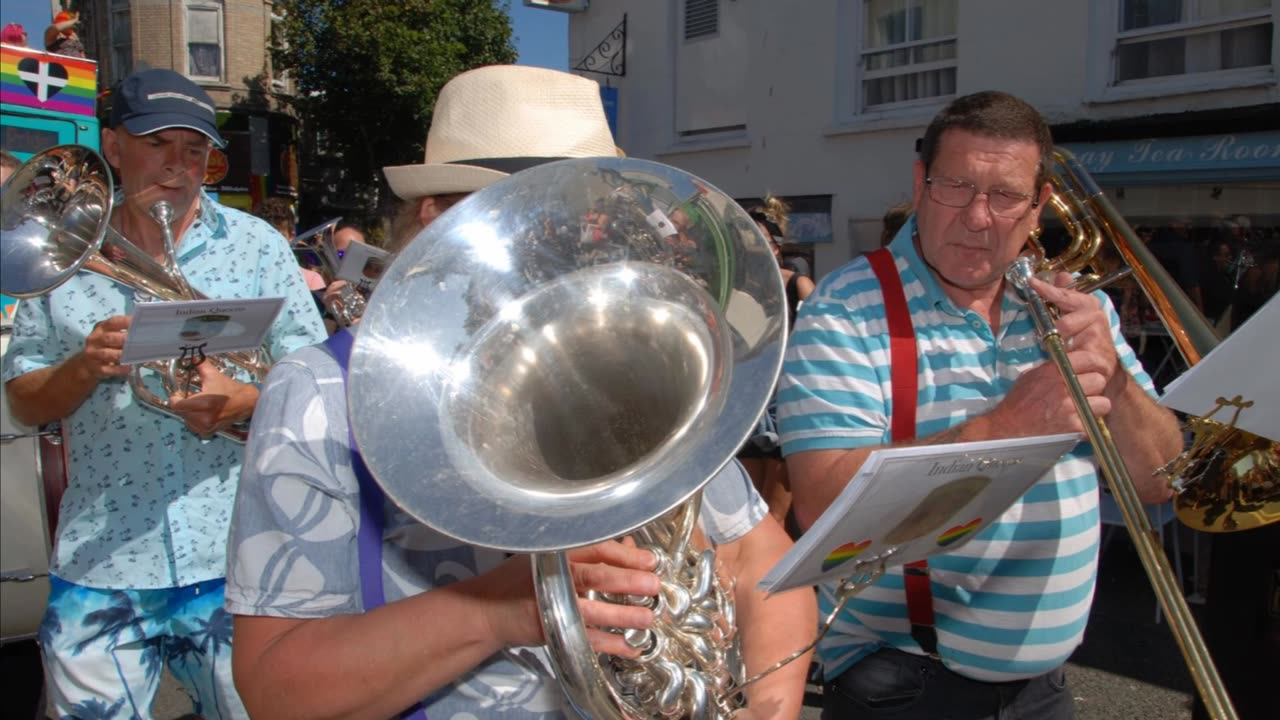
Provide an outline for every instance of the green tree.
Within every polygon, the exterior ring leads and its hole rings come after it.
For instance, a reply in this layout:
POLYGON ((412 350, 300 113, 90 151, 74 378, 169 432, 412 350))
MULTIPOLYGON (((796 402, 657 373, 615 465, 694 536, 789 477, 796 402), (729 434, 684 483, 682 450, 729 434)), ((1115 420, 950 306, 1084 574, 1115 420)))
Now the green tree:
POLYGON ((422 162, 426 133, 439 89, 452 77, 471 68, 516 60, 507 2, 470 0, 277 0, 273 8, 285 18, 277 24, 273 60, 276 73, 289 72, 296 84, 294 104, 316 147, 303 162, 335 165, 341 169, 343 191, 360 200, 368 219, 391 198, 380 169, 384 166, 422 162))

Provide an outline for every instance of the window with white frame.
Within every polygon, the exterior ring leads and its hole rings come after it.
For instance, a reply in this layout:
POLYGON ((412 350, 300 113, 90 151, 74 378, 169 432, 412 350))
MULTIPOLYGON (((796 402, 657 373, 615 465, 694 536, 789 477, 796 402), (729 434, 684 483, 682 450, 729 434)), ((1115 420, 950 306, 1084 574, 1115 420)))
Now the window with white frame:
POLYGON ((911 102, 954 95, 956 89, 958 0, 865 0, 862 7, 861 81, 861 100, 859 110, 879 109, 911 102))
POLYGON ((1273 28, 1275 11, 1270 0, 1119 0, 1118 23, 1111 84, 1116 85, 1162 77, 1211 73, 1269 66, 1273 63, 1273 28))
POLYGON ((110 71, 112 83, 120 81, 132 72, 133 58, 132 47, 131 14, 128 0, 112 0, 109 31, 110 39, 110 71))
POLYGON ((187 75, 193 79, 214 82, 221 82, 223 78, 223 10, 222 5, 206 1, 188 3, 186 9, 187 75))

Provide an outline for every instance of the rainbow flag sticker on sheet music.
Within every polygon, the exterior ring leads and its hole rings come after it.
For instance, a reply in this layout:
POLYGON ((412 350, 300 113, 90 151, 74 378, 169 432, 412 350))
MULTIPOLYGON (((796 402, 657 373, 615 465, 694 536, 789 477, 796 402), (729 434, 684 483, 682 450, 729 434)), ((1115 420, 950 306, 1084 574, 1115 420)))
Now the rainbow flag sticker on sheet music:
POLYGON ((937 544, 942 547, 945 547, 953 544, 973 533, 982 523, 982 518, 976 518, 966 523, 951 527, 942 533, 937 539, 937 544))
POLYGON ((822 563, 822 570, 825 571, 858 557, 871 543, 870 539, 859 542, 852 542, 841 545, 830 552, 824 559, 822 563))

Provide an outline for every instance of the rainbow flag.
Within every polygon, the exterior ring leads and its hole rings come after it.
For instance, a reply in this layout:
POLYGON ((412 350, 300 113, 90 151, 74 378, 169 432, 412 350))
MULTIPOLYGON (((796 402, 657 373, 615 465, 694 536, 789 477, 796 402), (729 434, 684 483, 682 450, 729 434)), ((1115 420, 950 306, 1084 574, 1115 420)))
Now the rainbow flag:
POLYGON ((0 102, 34 108, 77 115, 91 116, 95 115, 97 63, 92 60, 63 56, 31 49, 0 44, 0 102))

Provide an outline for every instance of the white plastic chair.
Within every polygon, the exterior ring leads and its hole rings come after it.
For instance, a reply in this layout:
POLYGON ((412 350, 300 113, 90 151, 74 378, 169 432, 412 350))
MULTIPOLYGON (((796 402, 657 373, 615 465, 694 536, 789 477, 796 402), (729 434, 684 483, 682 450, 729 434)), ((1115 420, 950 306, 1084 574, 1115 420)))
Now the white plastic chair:
MULTIPOLYGON (((1110 490, 1103 486, 1100 490, 1099 508, 1100 520, 1104 527, 1100 555, 1104 553, 1116 526, 1124 527, 1123 516, 1110 490)), ((1157 505, 1144 505, 1150 524, 1157 534, 1161 544, 1161 549, 1165 549, 1165 527, 1177 518, 1171 501, 1157 505)), ((1173 563, 1180 591, 1185 592, 1179 535, 1179 529, 1175 524, 1171 531, 1172 541, 1173 563)), ((1157 597, 1155 612, 1155 621, 1158 625, 1162 620, 1162 610, 1157 597)))

